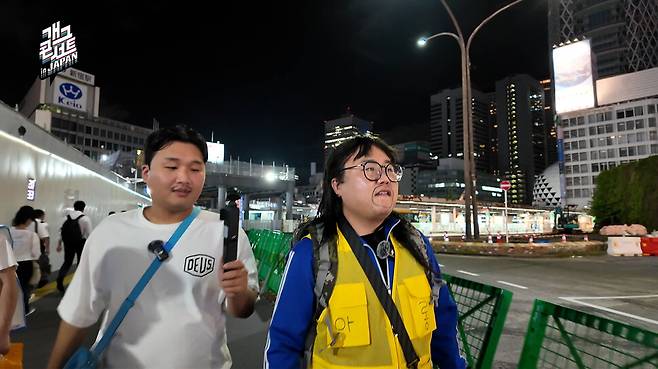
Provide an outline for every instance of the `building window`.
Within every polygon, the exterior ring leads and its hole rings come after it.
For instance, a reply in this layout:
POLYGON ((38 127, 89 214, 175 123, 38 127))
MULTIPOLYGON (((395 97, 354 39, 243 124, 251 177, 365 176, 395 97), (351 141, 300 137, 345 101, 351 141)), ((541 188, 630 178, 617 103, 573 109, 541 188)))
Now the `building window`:
POLYGON ((100 136, 104 138, 106 137, 106 131, 105 129, 101 129, 100 132, 100 136))
POLYGON ((91 139, 89 138, 85 138, 84 141, 84 145, 88 147, 91 146, 91 139))
POLYGON ((629 148, 628 146, 628 156, 635 156, 636 154, 636 148, 634 146, 630 146, 629 148))
POLYGON ((573 194, 574 198, 580 198, 581 196, 581 190, 579 189, 575 189, 573 194))
POLYGON ((97 137, 99 136, 99 129, 98 127, 94 127, 93 130, 93 135, 97 137))
POLYGON ((580 156, 580 161, 586 161, 587 159, 587 152, 582 152, 578 155, 580 156))
POLYGON ((650 150, 651 154, 658 154, 658 144, 653 144, 650 146, 650 150))
POLYGON ((632 121, 627 121, 626 124, 626 130, 633 130, 635 126, 634 122, 632 121))
POLYGON ((634 108, 634 112, 635 116, 642 116, 643 114, 643 107, 641 106, 639 106, 634 108))
POLYGON ((613 126, 613 124, 606 124, 605 127, 605 132, 608 133, 612 133, 614 131, 613 126))
POLYGON ((125 134, 121 134, 121 136, 120 140, 123 142, 127 141, 126 140, 126 136, 125 134))
POLYGON ((573 173, 575 174, 579 174, 580 172, 580 166, 578 165, 574 165, 572 168, 573 173))
POLYGON ((85 126, 85 133, 91 135, 92 133, 92 128, 89 126, 85 126))
POLYGON ((641 146, 637 146, 637 155, 645 155, 647 154, 647 150, 646 145, 639 145, 641 146))
POLYGON ((651 104, 649 105, 647 105, 647 113, 650 114, 654 114, 656 112, 655 105, 651 104))
POLYGON ((581 164, 580 167, 580 173, 587 173, 588 171, 588 165, 586 164, 581 164))
POLYGON ((566 186, 572 186, 573 184, 573 179, 571 177, 567 177, 566 180, 566 186))
POLYGON ((628 149, 626 148, 619 148, 619 155, 620 157, 624 157, 628 156, 628 149))
POLYGON ((635 128, 638 129, 644 128, 644 120, 640 119, 642 120, 636 120, 635 123, 635 128))
POLYGON ((599 171, 599 165, 598 163, 595 163, 591 164, 591 169, 592 173, 598 173, 599 171))
POLYGON ((624 122, 620 122, 618 123, 617 124, 617 130, 618 132, 625 131, 625 124, 624 122))
POLYGON ((590 157, 593 161, 594 160, 598 159, 598 152, 596 151, 591 151, 590 153, 590 157))
POLYGON ((589 135, 592 136, 597 134, 596 129, 596 127, 589 127, 589 135))
POLYGON ((573 190, 567 190, 566 193, 566 197, 569 198, 573 198, 573 190))
POLYGON ((617 119, 623 119, 624 117, 624 111, 620 111, 622 110, 618 111, 617 110, 616 116, 617 114, 617 119))
POLYGON ((76 143, 79 145, 83 145, 84 140, 83 137, 79 136, 77 136, 76 143))
POLYGON ((649 117, 648 120, 648 126, 651 127, 656 127, 656 118, 654 117, 649 117))

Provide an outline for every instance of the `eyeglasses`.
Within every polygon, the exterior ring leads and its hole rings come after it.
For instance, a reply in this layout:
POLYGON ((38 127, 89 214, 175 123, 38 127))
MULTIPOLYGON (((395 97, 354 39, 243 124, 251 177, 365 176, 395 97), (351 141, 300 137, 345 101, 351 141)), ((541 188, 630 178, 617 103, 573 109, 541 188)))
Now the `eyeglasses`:
POLYGON ((390 163, 384 166, 375 161, 367 161, 360 164, 349 167, 342 168, 340 172, 347 170, 359 167, 360 166, 363 168, 364 175, 368 180, 373 181, 377 181, 382 177, 382 173, 386 173, 386 177, 392 182, 398 182, 401 180, 403 173, 403 169, 399 164, 390 163))

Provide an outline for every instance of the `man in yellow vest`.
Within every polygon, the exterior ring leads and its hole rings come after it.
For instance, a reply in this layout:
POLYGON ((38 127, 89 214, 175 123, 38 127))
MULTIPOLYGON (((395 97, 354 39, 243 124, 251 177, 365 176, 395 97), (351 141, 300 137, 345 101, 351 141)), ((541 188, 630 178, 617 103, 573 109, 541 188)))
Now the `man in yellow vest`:
POLYGON ((441 369, 466 368, 465 360, 460 356, 456 331, 457 310, 446 286, 441 283, 439 267, 428 241, 422 234, 393 212, 398 193, 398 183, 402 176, 402 167, 396 163, 394 150, 382 141, 368 136, 360 136, 345 142, 335 149, 327 160, 323 183, 323 197, 315 219, 301 227, 297 235, 298 241, 290 252, 272 318, 265 349, 264 368, 430 368, 436 363, 441 369))

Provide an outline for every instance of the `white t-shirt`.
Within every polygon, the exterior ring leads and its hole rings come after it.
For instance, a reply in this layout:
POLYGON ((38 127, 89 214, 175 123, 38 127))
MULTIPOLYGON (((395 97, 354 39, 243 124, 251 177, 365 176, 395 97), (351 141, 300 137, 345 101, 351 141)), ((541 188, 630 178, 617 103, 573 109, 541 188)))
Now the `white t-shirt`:
MULTIPOLYGON (((4 233, 0 232, 0 270, 4 270, 11 267, 17 266, 17 262, 11 245, 4 233)), ((24 311, 22 293, 18 280, 16 277, 17 290, 18 294, 16 307, 12 318, 11 329, 17 329, 25 326, 24 311)), ((2 288, 0 285, 0 291, 2 288)))
POLYGON ((18 229, 12 226, 10 229, 11 236, 13 240, 13 250, 17 261, 37 260, 41 254, 40 247, 40 241, 38 235, 35 233, 33 225, 31 225, 24 229, 18 229))
POLYGON ((48 223, 38 220, 36 221, 37 225, 37 233, 40 239, 48 238, 49 237, 48 223))
MULTIPOLYGON (((225 296, 219 284, 218 273, 223 253, 223 225, 217 213, 202 211, 189 227, 126 316, 103 356, 103 368, 231 368, 231 359, 226 342, 224 302, 225 296)), ((109 310, 100 328, 104 331, 124 300, 155 257, 146 248, 152 240, 167 241, 179 224, 160 225, 149 222, 143 215, 142 208, 106 217, 92 233, 85 244, 80 264, 69 287, 58 308, 58 312, 63 320, 77 327, 87 327, 93 325, 104 311, 109 310)), ((257 270, 255 261, 246 233, 240 229, 238 241, 238 257, 246 266, 249 278, 248 285, 253 291, 258 289, 257 270)))

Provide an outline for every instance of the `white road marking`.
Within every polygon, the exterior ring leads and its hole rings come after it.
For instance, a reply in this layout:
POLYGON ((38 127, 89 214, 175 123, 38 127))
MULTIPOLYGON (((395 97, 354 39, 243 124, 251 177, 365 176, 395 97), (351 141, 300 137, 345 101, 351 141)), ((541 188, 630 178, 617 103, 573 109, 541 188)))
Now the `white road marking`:
POLYGON ((457 272, 472 276, 479 276, 479 274, 473 273, 467 271, 461 270, 457 270, 457 272))
POLYGON ((575 298, 563 297, 559 297, 560 299, 568 301, 574 303, 579 304, 597 309, 615 314, 646 322, 653 324, 658 325, 658 321, 631 314, 616 310, 596 305, 580 301, 575 298))
POLYGON ((592 297, 565 297, 567 298, 579 300, 595 300, 616 299, 626 299, 647 298, 658 298, 658 295, 637 295, 633 296, 614 296, 592 297))
POLYGON ((527 289, 529 288, 521 285, 520 285, 503 281, 500 280, 496 282, 507 285, 518 288, 523 289, 527 289))

